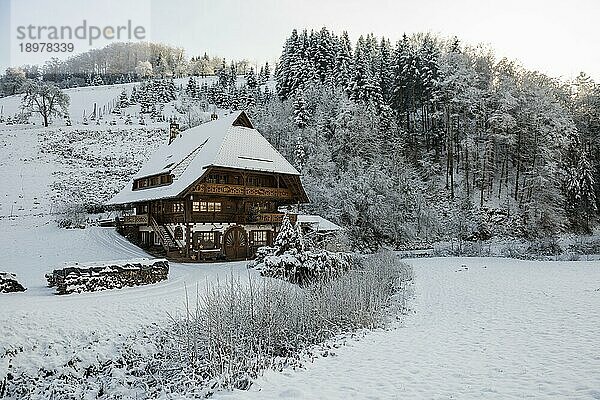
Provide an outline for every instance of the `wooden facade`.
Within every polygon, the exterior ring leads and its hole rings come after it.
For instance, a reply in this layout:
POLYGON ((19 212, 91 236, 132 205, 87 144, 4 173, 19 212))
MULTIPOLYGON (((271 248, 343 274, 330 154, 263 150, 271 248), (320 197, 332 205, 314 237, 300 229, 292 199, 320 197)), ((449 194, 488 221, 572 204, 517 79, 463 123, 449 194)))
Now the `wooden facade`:
MULTIPOLYGON (((123 216, 120 220, 121 229, 144 247, 162 250, 170 257, 201 261, 222 259, 235 260, 252 258, 259 246, 271 246, 284 216, 282 208, 306 201, 306 196, 303 191, 297 191, 301 186, 299 176, 288 176, 272 173, 221 168, 210 168, 180 196, 173 198, 153 200, 134 203, 134 213, 123 216)), ((142 190, 153 185, 143 186, 134 181, 134 190, 142 190)), ((288 214, 294 224, 296 215, 288 214)))

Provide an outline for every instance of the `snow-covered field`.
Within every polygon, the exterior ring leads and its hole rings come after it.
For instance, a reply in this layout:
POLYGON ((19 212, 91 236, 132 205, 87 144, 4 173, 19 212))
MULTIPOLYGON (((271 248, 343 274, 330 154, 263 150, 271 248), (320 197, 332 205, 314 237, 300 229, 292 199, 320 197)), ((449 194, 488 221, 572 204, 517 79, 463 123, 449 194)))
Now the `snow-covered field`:
POLYGON ((101 203, 107 200, 125 184, 158 145, 167 140, 166 125, 157 123, 149 126, 141 126, 137 125, 52 127, 46 128, 39 126, 12 126, 0 125, 0 179, 3 183, 0 195, 0 218, 35 216, 54 214, 69 205, 75 205, 101 203))
MULTIPOLYGON (((335 356, 317 359, 304 370, 278 372, 269 371, 248 391, 220 392, 215 397, 226 399, 392 399, 409 398, 422 399, 519 398, 600 399, 600 341, 597 336, 600 323, 600 262, 540 262, 477 258, 409 259, 416 270, 414 312, 396 329, 375 331, 338 349, 335 356)), ((49 289, 34 285, 26 293, 0 296, 0 349, 22 347, 26 350, 11 362, 35 367, 59 365, 75 355, 92 362, 109 358, 122 337, 148 325, 164 323, 168 314, 183 309, 186 287, 194 292, 196 287, 232 273, 246 275, 244 263, 192 265, 173 264, 169 280, 157 285, 78 295, 54 296, 49 289)), ((140 251, 120 238, 110 229, 93 228, 73 231, 78 239, 76 252, 93 254, 93 258, 111 254, 116 258, 143 256, 140 251)), ((58 260, 60 255, 39 250, 43 257, 58 260)), ((52 248, 52 241, 62 238, 52 234, 46 248, 52 248)), ((42 272, 43 268, 31 266, 31 270, 42 272)))
POLYGON ((266 373, 249 392, 220 393, 216 398, 229 399, 422 399, 600 399, 600 262, 531 262, 490 258, 438 258, 407 261, 415 267, 415 314, 405 319, 404 326, 394 330, 372 332, 361 340, 339 349, 336 356, 318 359, 305 370, 266 373))

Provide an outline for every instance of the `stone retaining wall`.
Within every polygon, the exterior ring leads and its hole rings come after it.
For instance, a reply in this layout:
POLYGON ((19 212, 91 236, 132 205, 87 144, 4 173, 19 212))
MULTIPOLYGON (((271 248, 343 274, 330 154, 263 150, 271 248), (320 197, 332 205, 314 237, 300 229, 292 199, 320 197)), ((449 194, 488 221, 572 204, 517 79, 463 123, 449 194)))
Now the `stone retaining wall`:
POLYGON ((119 288, 153 284, 167 279, 169 270, 168 260, 163 259, 155 259, 151 260, 138 260, 114 262, 107 262, 101 265, 87 266, 72 266, 55 270, 51 273, 46 274, 46 278, 50 287, 56 287, 56 294, 63 294, 89 292, 119 288))

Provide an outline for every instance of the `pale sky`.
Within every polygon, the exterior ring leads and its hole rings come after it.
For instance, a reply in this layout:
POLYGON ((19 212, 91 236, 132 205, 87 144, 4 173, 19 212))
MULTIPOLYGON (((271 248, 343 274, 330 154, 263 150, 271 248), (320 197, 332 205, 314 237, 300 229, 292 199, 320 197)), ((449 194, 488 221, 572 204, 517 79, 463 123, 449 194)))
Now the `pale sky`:
MULTIPOLYGON (((372 32, 379 36, 383 35, 395 42, 405 33, 432 32, 447 36, 458 36, 464 43, 473 44, 484 43, 494 48, 498 57, 506 56, 519 61, 527 68, 541 71, 555 77, 571 78, 583 70, 600 82, 600 0, 543 1, 539 0, 419 0, 407 1, 307 0, 303 1, 271 0, 107 0, 101 1, 79 0, 12 0, 10 43, 6 39, 6 29, 1 28, 3 53, 0 57, 0 65, 14 64, 19 57, 14 48, 15 24, 29 23, 30 18, 37 24, 74 24, 84 19, 101 26, 107 24, 120 24, 129 19, 146 26, 151 40, 184 47, 188 56, 206 53, 229 58, 246 58, 256 62, 273 61, 279 56, 284 41, 293 28, 320 28, 325 26, 337 33, 347 29, 353 41, 360 35, 372 32), (9 62, 6 53, 13 54, 9 62), (9 45, 12 51, 4 50, 9 45)), ((6 19, 9 0, 0 0, 0 28, 6 19)))

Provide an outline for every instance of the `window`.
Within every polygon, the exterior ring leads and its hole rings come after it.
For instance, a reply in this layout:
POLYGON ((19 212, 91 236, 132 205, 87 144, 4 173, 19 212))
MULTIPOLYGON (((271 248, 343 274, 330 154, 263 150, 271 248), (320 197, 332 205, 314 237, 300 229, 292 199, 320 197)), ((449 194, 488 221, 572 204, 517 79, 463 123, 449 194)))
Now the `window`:
POLYGON ((158 175, 146 178, 139 179, 134 181, 133 188, 134 190, 155 187, 161 185, 172 184, 172 178, 170 174, 164 174, 162 175, 158 175))
POLYGON ((250 176, 247 178, 247 182, 248 186, 260 186, 260 178, 259 178, 255 176, 250 176))
POLYGON ((192 211, 195 212, 221 212, 222 208, 222 206, 221 202, 216 202, 198 201, 194 201, 192 204, 192 211))
POLYGON ((252 208, 257 212, 267 212, 274 209, 273 208, 272 203, 268 202, 255 202, 250 205, 250 208, 252 208))
POLYGON ((268 244, 268 231, 252 231, 252 238, 255 246, 264 246, 268 244))
POLYGON ((183 230, 181 226, 176 226, 174 230, 174 238, 177 240, 183 240, 183 230))
POLYGON ((275 182, 273 178, 269 176, 252 176, 252 175, 247 177, 247 185, 249 186, 262 187, 273 187, 275 186, 275 182))
POLYGON ((172 203, 171 206, 171 212, 174 213, 180 213, 184 212, 184 204, 180 202, 176 202, 178 203, 172 203))
POLYGON ((164 206, 161 204, 157 202, 152 202, 151 205, 151 209, 152 213, 159 214, 161 214, 166 211, 164 211, 164 206))
POLYGON ((229 183, 229 177, 228 175, 220 174, 211 174, 207 176, 206 182, 211 183, 225 184, 229 183))
POLYGON ((137 214, 140 215, 140 214, 144 214, 148 213, 148 206, 146 203, 145 205, 141 205, 137 206, 137 214))
POLYGON ((212 249, 216 247, 215 233, 213 232, 208 231, 206 232, 197 232, 194 234, 196 237, 196 242, 199 249, 212 249))

